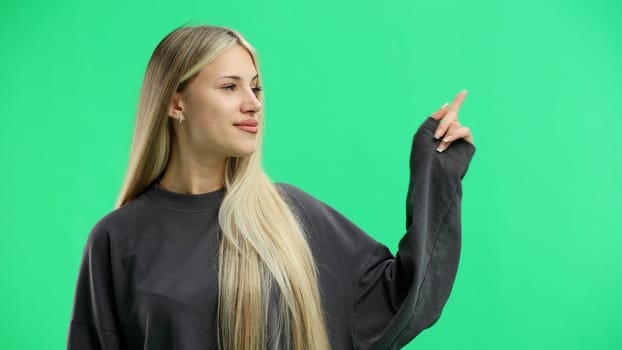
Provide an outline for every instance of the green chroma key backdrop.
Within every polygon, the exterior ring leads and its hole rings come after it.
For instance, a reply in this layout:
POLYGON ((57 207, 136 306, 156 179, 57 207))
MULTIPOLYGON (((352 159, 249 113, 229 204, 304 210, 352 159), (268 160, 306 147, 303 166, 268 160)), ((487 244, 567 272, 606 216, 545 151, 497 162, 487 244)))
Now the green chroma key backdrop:
POLYGON ((1 130, 2 198, 0 247, 1 285, 0 349, 63 349, 82 249, 91 226, 113 208, 126 166, 140 85, 150 54, 163 36, 182 23, 227 25, 240 31, 259 51, 265 91, 266 138, 264 148, 264 166, 274 181, 289 181, 330 204, 395 252, 404 232, 409 148, 413 134, 426 117, 464 88, 469 91, 460 113, 460 122, 471 128, 477 150, 463 183, 463 249, 455 286, 439 322, 408 343, 407 349, 622 349, 622 251, 621 204, 622 154, 620 100, 622 93, 622 5, 615 0, 499 1, 363 1, 353 0, 279 1, 64 1, 1 2, 0 9, 0 93, 3 97, 1 130))

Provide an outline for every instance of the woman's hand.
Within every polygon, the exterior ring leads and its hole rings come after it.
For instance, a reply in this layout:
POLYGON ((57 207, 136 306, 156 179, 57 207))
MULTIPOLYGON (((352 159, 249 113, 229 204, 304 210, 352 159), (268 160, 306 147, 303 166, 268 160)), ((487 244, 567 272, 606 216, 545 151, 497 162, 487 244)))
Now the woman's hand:
POLYGON ((449 144, 459 138, 463 138, 468 142, 472 144, 474 143, 470 128, 461 125, 458 120, 458 112, 464 100, 468 90, 463 90, 458 93, 450 105, 446 104, 442 106, 439 110, 433 113, 431 117, 436 120, 441 120, 435 132, 434 136, 437 140, 443 137, 437 149, 437 151, 441 152, 448 148, 449 144))

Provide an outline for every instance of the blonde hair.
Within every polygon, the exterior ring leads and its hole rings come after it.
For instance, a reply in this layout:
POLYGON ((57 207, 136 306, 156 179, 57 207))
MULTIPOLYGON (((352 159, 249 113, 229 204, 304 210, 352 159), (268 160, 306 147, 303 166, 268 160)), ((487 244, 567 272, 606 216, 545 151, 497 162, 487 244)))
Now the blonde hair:
MULTIPOLYGON (((222 233, 218 254, 218 348, 228 350, 252 350, 266 348, 268 339, 267 328, 268 305, 272 289, 276 286, 280 294, 275 326, 278 334, 283 333, 285 349, 300 349, 323 350, 330 349, 317 279, 317 269, 301 223, 289 206, 287 200, 263 170, 261 164, 262 127, 257 134, 257 149, 249 156, 227 158, 225 169, 225 194, 218 215, 219 227, 222 233)), ((167 106, 175 91, 179 91, 222 52, 238 43, 248 50, 258 71, 257 55, 253 47, 235 30, 219 26, 203 25, 199 26, 182 26, 172 31, 157 45, 148 64, 139 98, 134 135, 125 179, 115 207, 119 208, 140 195, 165 170, 174 136, 173 121, 167 114, 167 106)))

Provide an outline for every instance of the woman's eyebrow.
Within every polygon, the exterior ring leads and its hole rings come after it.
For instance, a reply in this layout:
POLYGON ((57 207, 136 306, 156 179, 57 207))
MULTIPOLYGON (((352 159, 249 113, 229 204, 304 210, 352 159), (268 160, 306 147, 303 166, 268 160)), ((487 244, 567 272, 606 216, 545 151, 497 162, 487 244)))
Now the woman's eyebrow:
MULTIPOLYGON (((242 77, 234 75, 231 75, 227 76, 223 76, 217 79, 220 79, 229 78, 240 81, 242 77)), ((258 74, 257 74, 250 80, 252 81, 258 78, 258 74)))

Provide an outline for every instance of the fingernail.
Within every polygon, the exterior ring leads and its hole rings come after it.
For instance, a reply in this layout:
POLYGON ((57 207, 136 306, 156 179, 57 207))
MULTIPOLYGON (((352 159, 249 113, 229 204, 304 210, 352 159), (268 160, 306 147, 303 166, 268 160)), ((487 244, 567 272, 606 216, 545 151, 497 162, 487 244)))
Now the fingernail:
POLYGON ((437 130, 434 135, 434 138, 438 140, 440 138, 441 134, 442 134, 440 130, 437 130))
POLYGON ((448 136, 444 138, 443 141, 446 142, 450 141, 452 138, 452 136, 448 136))
POLYGON ((449 104, 447 101, 446 103, 442 105, 441 109, 443 109, 449 105, 449 104))
POLYGON ((440 147, 439 147, 435 149, 439 152, 443 152, 443 150, 445 150, 440 147))

